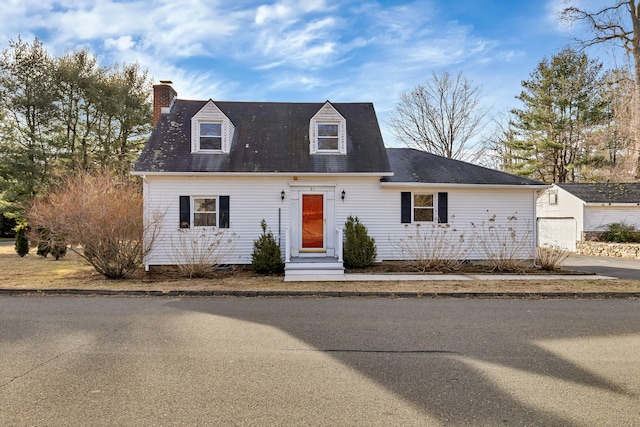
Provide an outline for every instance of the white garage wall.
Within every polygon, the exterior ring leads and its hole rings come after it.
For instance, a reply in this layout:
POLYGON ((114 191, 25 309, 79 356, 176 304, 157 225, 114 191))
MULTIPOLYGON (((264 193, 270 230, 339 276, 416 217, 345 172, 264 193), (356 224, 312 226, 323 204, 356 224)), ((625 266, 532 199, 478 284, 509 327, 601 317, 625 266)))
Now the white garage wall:
POLYGON ((606 231, 608 224, 615 223, 622 223, 640 228, 640 206, 585 206, 584 223, 584 231, 606 231))
MULTIPOLYGON (((581 240, 584 221, 584 202, 570 193, 557 186, 554 186, 544 191, 537 199, 536 208, 537 218, 558 219, 570 218, 575 220, 575 226, 571 228, 575 234, 575 241, 581 240), (554 205, 550 204, 551 196, 554 192, 557 196, 557 203, 554 205)), ((563 229, 560 231, 564 236, 567 231, 563 229)), ((563 222, 557 222, 556 225, 561 225, 563 222)), ((560 242, 555 242, 560 246, 560 242)))

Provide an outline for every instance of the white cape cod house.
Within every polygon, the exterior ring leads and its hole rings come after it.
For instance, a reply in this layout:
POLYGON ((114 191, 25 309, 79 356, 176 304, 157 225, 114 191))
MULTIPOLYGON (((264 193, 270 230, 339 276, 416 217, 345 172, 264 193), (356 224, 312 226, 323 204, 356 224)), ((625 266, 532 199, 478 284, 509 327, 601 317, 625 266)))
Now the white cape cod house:
POLYGON ((486 259, 481 250, 471 243, 472 224, 507 225, 507 219, 515 217, 525 239, 523 257, 533 258, 536 244, 535 227, 536 191, 548 187, 539 182, 407 148, 385 148, 372 103, 292 103, 199 101, 178 99, 172 87, 167 83, 154 86, 154 128, 132 172, 143 177, 146 218, 151 218, 154 212, 162 212, 161 227, 152 250, 146 258, 146 267, 176 264, 175 246, 181 233, 198 234, 210 229, 226 233, 234 247, 225 253, 225 264, 250 264, 254 241, 261 235, 260 223, 263 218, 281 245, 288 273, 305 266, 304 261, 324 261, 327 267, 342 272, 342 227, 349 216, 357 216, 376 240, 378 260, 400 260, 408 255, 399 248, 399 241, 415 232, 417 226, 454 228, 462 237, 466 259, 486 259))

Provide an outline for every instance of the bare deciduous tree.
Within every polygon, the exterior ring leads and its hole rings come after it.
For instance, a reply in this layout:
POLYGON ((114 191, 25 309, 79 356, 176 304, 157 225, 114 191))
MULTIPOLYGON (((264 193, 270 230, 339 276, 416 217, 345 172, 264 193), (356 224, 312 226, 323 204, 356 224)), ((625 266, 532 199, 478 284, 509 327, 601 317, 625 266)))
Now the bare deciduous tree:
POLYGON ((402 93, 394 116, 390 122, 391 131, 400 140, 409 146, 446 157, 459 159, 471 157, 473 148, 469 144, 470 140, 481 131, 487 111, 480 106, 481 89, 460 73, 454 77, 446 72, 441 74, 434 73, 428 83, 419 85, 411 91, 402 93))
POLYGON ((71 251, 76 252, 99 272, 108 278, 117 279, 128 277, 142 264, 144 257, 152 248, 161 218, 161 214, 144 222, 143 217, 143 201, 139 187, 130 181, 123 181, 105 173, 92 174, 81 172, 64 180, 60 185, 34 200, 28 215, 29 221, 33 231, 42 228, 47 229, 54 240, 71 243, 71 251))
POLYGON ((593 37, 589 39, 580 41, 583 46, 591 46, 597 44, 611 42, 620 44, 632 56, 634 63, 634 115, 635 131, 634 140, 635 152, 634 173, 635 179, 640 179, 640 132, 636 123, 640 123, 640 9, 635 0, 619 0, 617 1, 609 1, 610 5, 595 11, 590 11, 574 6, 565 7, 560 14, 561 19, 570 22, 581 21, 587 23, 593 33, 593 37))

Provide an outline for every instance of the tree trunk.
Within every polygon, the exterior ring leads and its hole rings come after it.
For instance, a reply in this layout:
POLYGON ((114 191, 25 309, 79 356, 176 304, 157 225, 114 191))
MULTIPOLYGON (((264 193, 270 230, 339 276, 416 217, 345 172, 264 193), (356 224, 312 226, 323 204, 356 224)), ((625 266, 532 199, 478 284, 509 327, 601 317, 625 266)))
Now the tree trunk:
POLYGON ((633 37, 631 40, 631 47, 634 63, 634 82, 633 119, 634 147, 633 154, 635 157, 633 164, 633 175, 636 180, 640 180, 640 130, 638 124, 640 124, 640 18, 637 7, 634 0, 629 0, 629 10, 633 26, 633 37))

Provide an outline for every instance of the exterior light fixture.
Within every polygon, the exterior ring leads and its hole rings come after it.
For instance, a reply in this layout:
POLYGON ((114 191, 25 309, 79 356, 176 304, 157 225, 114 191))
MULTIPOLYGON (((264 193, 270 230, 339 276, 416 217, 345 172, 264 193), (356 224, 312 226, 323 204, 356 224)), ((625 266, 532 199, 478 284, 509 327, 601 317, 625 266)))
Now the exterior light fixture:
POLYGON ((344 202, 345 196, 346 194, 344 189, 343 189, 341 194, 341 198, 344 202))
POLYGON ((280 194, 281 198, 281 201, 284 201, 285 196, 285 192, 283 189, 280 194))

